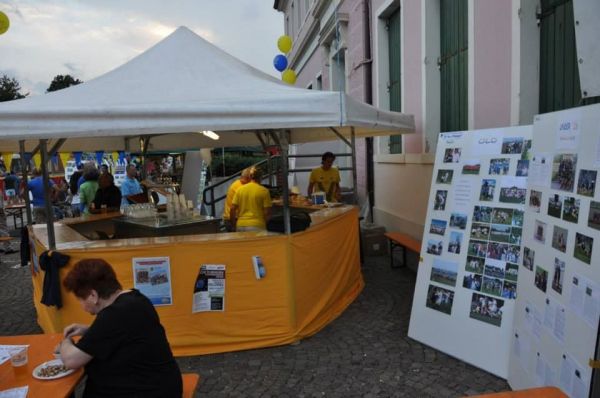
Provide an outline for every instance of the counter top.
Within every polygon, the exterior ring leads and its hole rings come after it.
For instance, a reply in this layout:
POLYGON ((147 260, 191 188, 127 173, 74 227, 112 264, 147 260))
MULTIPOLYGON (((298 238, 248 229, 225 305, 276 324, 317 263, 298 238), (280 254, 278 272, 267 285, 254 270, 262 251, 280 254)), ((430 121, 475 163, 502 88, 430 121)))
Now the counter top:
POLYGON ((138 226, 156 229, 160 229, 199 223, 216 223, 220 222, 220 219, 204 215, 194 215, 190 217, 170 220, 165 215, 159 215, 155 217, 141 218, 134 218, 126 217, 115 219, 113 221, 124 224, 130 224, 138 226))
POLYGON ((107 212, 109 213, 87 214, 82 215, 79 217, 65 218, 55 223, 56 224, 68 225, 72 225, 97 221, 106 220, 119 217, 123 215, 119 212, 107 212))

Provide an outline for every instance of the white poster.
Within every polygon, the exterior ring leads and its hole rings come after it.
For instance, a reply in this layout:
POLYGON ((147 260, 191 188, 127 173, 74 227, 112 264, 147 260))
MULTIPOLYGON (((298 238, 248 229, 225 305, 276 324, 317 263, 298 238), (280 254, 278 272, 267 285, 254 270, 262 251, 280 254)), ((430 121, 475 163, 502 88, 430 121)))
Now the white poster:
POLYGON ((225 301, 225 285, 226 269, 225 265, 207 264, 203 264, 200 268, 194 285, 194 289, 192 309, 192 313, 212 311, 224 311, 225 301))
POLYGON ((138 290, 147 297, 149 298, 153 305, 157 306, 170 305, 173 303, 171 286, 170 263, 169 257, 150 257, 148 258, 133 258, 134 288, 138 290))
MULTIPOLYGON (((524 209, 527 196, 526 183, 531 157, 531 126, 442 134, 438 143, 427 219, 423 238, 422 261, 419 267, 409 330, 410 337, 501 377, 506 377, 511 340, 514 331, 512 323, 514 303, 518 295, 517 285, 521 272, 521 249, 524 209)), ((529 350, 528 342, 513 347, 519 352, 529 350)))

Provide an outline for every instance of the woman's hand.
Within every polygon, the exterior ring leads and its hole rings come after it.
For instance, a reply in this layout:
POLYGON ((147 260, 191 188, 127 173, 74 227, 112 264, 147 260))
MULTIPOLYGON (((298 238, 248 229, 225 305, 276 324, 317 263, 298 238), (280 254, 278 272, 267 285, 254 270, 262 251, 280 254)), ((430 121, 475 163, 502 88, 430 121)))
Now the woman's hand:
POLYGON ((86 333, 89 327, 87 325, 79 324, 71 324, 65 328, 63 334, 64 338, 70 338, 74 336, 81 336, 86 333))

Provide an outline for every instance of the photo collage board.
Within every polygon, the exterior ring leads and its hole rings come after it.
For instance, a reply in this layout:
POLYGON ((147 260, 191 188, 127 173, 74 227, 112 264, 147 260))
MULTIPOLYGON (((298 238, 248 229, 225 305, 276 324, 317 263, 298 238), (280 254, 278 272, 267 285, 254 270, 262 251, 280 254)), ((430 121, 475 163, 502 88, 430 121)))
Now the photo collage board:
POLYGON ((428 212, 423 237, 422 250, 408 336, 506 379, 514 303, 517 296, 521 264, 524 212, 527 194, 527 179, 531 158, 531 126, 514 127, 440 134, 433 173, 428 212))
POLYGON ((533 132, 532 158, 530 162, 523 234, 523 250, 515 310, 508 381, 513 388, 520 389, 541 386, 556 386, 572 397, 589 397, 592 371, 588 364, 596 352, 600 318, 600 191, 597 186, 600 169, 600 104, 536 116, 533 132))

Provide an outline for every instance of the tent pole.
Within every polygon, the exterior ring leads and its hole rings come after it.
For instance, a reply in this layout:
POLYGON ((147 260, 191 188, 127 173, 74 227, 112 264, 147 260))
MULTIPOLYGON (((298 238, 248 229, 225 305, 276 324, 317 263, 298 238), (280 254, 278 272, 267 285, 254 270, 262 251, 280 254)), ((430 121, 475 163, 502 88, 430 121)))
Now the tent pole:
POLYGON ((278 142, 280 148, 281 158, 282 187, 283 209, 284 228, 287 235, 291 234, 290 212, 289 201, 288 171, 288 152, 289 146, 288 141, 287 132, 282 130, 278 142))
POLYGON ((32 214, 29 195, 28 182, 28 171, 24 161, 25 159, 25 141, 20 139, 19 144, 20 155, 22 168, 22 177, 24 188, 24 195, 25 205, 27 220, 27 225, 30 226, 32 225, 32 214))
POLYGON ((358 200, 357 183, 357 178, 356 155, 356 144, 355 131, 354 127, 351 127, 351 138, 352 170, 353 192, 353 200, 355 205, 359 204, 358 200))
POLYGON ((49 175, 47 168, 48 159, 47 146, 47 139, 41 139, 40 142, 41 164, 42 174, 44 189, 45 213, 46 211, 47 230, 49 250, 55 250, 56 248, 54 225, 54 213, 50 193, 49 175))

